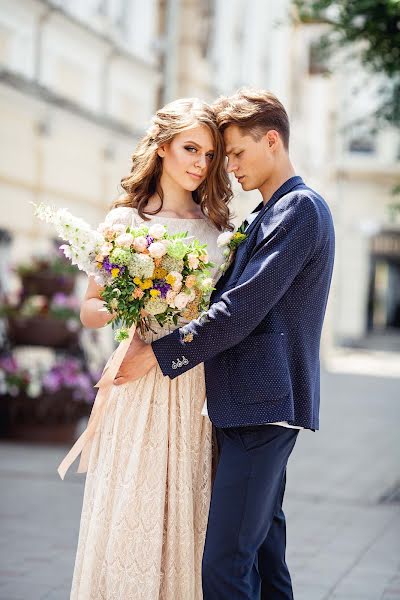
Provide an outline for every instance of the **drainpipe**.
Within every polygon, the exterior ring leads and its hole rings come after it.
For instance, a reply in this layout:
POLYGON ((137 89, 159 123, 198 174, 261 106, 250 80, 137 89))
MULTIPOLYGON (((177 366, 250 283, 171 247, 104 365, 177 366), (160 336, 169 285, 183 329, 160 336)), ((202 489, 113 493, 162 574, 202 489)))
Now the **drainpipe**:
POLYGON ((164 63, 163 76, 164 82, 162 94, 162 105, 176 98, 177 94, 178 72, 178 52, 180 37, 180 16, 181 0, 167 0, 166 11, 164 57, 164 63))
POLYGON ((47 11, 42 14, 39 19, 36 31, 35 58, 34 71, 34 78, 38 84, 39 83, 42 75, 42 56, 43 34, 43 29, 49 20, 52 15, 55 11, 55 7, 49 7, 47 11))

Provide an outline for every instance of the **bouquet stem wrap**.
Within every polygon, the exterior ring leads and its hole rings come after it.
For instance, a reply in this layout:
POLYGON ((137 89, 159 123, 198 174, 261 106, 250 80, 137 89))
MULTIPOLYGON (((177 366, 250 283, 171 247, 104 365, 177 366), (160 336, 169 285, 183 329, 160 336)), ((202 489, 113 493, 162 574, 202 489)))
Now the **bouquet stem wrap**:
POLYGON ((92 442, 94 436, 100 426, 107 399, 110 395, 115 377, 130 345, 136 330, 136 325, 132 325, 129 331, 128 338, 124 339, 119 345, 108 361, 103 371, 101 378, 95 386, 99 389, 92 409, 87 427, 72 447, 60 464, 58 468, 58 472, 62 480, 63 480, 69 468, 79 455, 81 456, 77 472, 82 473, 87 472, 92 442))

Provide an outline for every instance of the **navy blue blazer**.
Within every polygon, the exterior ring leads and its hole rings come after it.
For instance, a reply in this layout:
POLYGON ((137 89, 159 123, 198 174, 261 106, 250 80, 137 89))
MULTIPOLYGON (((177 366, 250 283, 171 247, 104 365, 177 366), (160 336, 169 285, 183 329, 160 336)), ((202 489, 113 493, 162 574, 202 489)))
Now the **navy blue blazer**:
POLYGON ((259 214, 246 230, 247 238, 238 248, 234 262, 219 281, 212 297, 212 303, 206 315, 153 342, 152 347, 164 375, 174 378, 200 363, 205 362, 207 401, 210 419, 218 427, 233 427, 283 421, 306 428, 319 429, 320 377, 319 353, 321 332, 332 274, 334 255, 334 230, 330 210, 321 196, 305 185, 301 177, 295 176, 285 182, 265 205, 261 204, 259 214), (188 333, 193 333, 193 340, 185 342, 184 337, 188 333))

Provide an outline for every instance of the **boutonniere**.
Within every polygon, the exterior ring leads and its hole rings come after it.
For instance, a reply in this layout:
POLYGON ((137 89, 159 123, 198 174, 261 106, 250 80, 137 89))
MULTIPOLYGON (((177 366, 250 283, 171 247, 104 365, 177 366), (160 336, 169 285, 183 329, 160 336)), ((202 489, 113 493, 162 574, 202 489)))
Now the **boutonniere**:
POLYGON ((221 265, 220 270, 224 273, 232 263, 237 249, 240 244, 243 243, 248 236, 245 233, 245 223, 243 223, 236 231, 232 232, 225 232, 219 235, 217 242, 218 246, 224 249, 223 253, 225 257, 225 262, 221 265))

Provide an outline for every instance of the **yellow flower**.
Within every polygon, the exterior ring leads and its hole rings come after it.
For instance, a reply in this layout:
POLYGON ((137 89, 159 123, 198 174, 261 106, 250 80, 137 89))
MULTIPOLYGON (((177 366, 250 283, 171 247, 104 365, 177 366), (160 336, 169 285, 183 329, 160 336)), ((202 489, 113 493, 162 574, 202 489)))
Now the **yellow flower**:
POLYGON ((101 262, 97 262, 97 268, 100 269, 102 268, 103 264, 101 262))
POLYGON ((153 286, 153 282, 151 279, 147 279, 143 281, 144 282, 140 284, 140 288, 143 290, 145 290, 150 288, 153 286))
POLYGON ((112 278, 116 278, 118 275, 120 271, 120 269, 118 268, 113 268, 111 271, 112 278))
POLYGON ((168 274, 165 279, 168 284, 171 285, 171 286, 175 284, 175 278, 172 274, 168 274))
POLYGON ((135 284, 141 286, 142 284, 142 282, 140 278, 139 277, 135 277, 133 280, 135 284))
POLYGON ((243 241, 247 236, 245 234, 238 232, 236 232, 233 236, 232 240, 233 239, 235 241, 243 241))
POLYGON ((160 291, 156 289, 152 289, 151 291, 150 289, 150 294, 153 298, 161 295, 161 292, 160 291))
POLYGON ((160 279, 165 278, 168 272, 166 269, 160 267, 155 269, 153 274, 153 278, 158 279, 160 279))

